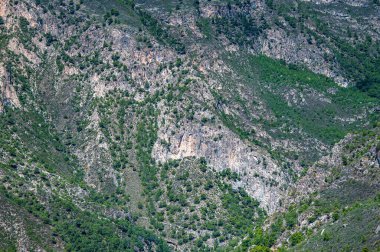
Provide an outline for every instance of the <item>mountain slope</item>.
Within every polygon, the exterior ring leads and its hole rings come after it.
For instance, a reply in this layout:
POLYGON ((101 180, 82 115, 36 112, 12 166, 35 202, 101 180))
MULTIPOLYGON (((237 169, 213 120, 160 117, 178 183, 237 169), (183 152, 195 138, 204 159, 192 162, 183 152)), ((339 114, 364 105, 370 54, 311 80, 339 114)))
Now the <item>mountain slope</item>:
MULTIPOLYGON (((346 223, 363 213, 366 217, 378 211, 378 201, 375 193, 366 194, 368 186, 376 188, 379 181, 376 175, 379 109, 379 31, 378 20, 380 8, 376 1, 352 1, 345 3, 329 1, 129 1, 3 0, 0 9, 0 92, 0 148, 1 208, 0 236, 6 240, 3 250, 129 250, 133 251, 204 250, 252 250, 297 246, 295 250, 340 248, 351 232, 343 231, 341 241, 317 236, 321 229, 302 224, 304 212, 321 219, 331 215, 332 208, 341 215, 347 205, 346 223), (366 197, 347 203, 336 194, 339 207, 328 203, 334 188, 350 188, 352 179, 355 193, 363 191, 366 197), (320 205, 304 210, 302 202, 307 199, 315 204, 315 193, 327 209, 320 210, 320 205), (16 212, 18 229, 10 229, 9 212, 16 212), (41 224, 41 232, 34 237, 29 229, 41 224), (291 225, 279 224, 281 216, 290 220, 291 225), (343 143, 349 146, 349 154, 342 154, 343 143), (358 161, 366 174, 358 173, 358 161), (363 134, 349 135, 364 130, 363 134), (372 154, 366 156, 369 146, 372 154)), ((362 247, 378 248, 378 235, 371 232, 376 223, 366 218, 353 223, 352 229, 366 237, 362 247), (357 227, 369 222, 367 230, 357 227)), ((340 223, 334 223, 325 232, 338 232, 340 223)), ((330 222, 321 220, 322 227, 330 222)))

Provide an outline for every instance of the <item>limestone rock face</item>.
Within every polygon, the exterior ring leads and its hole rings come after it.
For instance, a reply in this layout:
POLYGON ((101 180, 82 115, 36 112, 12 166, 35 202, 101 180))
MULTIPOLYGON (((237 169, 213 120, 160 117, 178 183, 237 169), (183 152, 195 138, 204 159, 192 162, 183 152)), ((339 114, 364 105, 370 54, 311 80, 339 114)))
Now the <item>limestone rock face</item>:
POLYGON ((18 108, 20 107, 20 102, 17 95, 15 90, 11 83, 12 83, 12 80, 10 76, 3 65, 0 65, 0 112, 3 111, 4 107, 7 106, 12 106, 18 108))
POLYGON ((301 62, 315 72, 332 78, 339 84, 343 86, 348 86, 348 80, 343 77, 339 73, 338 69, 334 69, 329 62, 325 60, 324 55, 332 55, 332 52, 327 48, 321 47, 314 43, 309 43, 307 37, 302 34, 292 37, 285 36, 285 30, 271 29, 267 31, 265 38, 262 38, 260 52, 272 58, 285 60, 287 62, 292 63, 301 62))
POLYGON ((284 192, 285 177, 277 163, 272 159, 268 153, 253 146, 245 142, 225 127, 216 127, 212 125, 206 125, 196 124, 192 122, 183 122, 182 127, 178 129, 174 126, 167 123, 159 125, 158 138, 153 148, 152 157, 158 162, 164 163, 170 160, 180 160, 188 157, 205 158, 210 167, 218 171, 222 171, 228 168, 242 176, 242 180, 233 186, 239 187, 243 187, 250 195, 261 203, 261 206, 271 213, 278 209, 284 192))

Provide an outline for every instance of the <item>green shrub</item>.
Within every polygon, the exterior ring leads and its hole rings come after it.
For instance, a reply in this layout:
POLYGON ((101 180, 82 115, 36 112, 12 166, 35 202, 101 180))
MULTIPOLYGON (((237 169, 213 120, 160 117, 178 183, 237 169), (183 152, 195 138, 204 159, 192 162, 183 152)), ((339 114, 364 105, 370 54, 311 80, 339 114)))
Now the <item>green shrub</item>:
POLYGON ((290 236, 290 242, 292 246, 294 246, 298 244, 299 243, 304 240, 304 234, 303 236, 302 232, 296 232, 290 236))
POLYGON ((323 241, 327 241, 331 240, 332 237, 330 233, 326 231, 324 232, 323 233, 323 241))

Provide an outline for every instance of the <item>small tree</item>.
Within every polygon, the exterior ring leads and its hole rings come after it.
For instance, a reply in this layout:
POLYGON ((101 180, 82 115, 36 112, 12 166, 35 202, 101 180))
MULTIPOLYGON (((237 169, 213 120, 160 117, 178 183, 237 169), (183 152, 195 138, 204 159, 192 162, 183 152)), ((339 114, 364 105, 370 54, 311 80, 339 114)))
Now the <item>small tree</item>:
POLYGON ((0 25, 4 25, 4 21, 3 17, 0 16, 0 25))
POLYGON ((301 242, 304 238, 303 234, 300 232, 295 232, 292 236, 291 234, 290 241, 292 246, 293 246, 301 242))

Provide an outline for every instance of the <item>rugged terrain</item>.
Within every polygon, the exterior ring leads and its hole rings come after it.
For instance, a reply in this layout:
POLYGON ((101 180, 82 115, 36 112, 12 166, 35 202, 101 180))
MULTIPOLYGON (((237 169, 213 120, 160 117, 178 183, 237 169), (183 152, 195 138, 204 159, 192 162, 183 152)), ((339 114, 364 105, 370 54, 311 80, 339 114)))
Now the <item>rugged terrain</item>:
POLYGON ((0 0, 0 241, 0 250, 73 251, 266 251, 272 250, 309 251, 375 251, 380 249, 380 120, 380 2, 375 0, 328 1, 274 0, 219 1, 153 0, 74 1, 70 0, 0 0))

